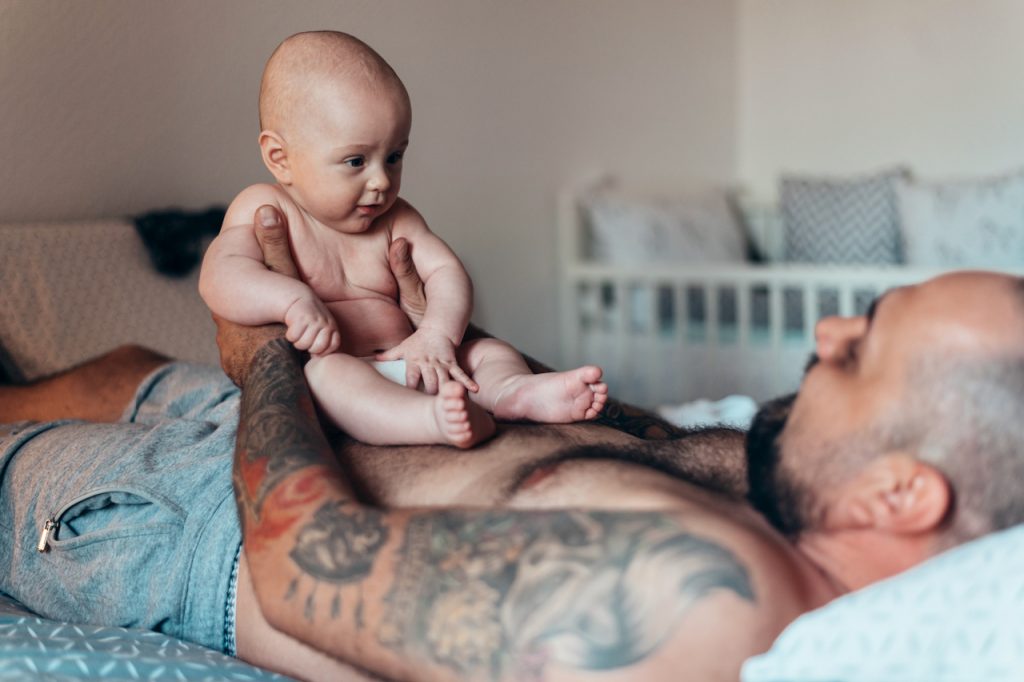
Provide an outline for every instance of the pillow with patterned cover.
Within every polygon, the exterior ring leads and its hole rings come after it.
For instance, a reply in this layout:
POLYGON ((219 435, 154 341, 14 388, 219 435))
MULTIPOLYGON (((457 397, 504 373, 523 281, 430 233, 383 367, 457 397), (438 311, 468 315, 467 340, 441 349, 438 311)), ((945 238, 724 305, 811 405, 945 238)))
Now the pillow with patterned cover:
POLYGON ((904 573, 849 594, 798 618, 783 631, 768 652, 744 662, 742 682, 961 682, 967 680, 1006 682, 1024 680, 1024 636, 1021 632, 1024 595, 1024 524, 956 547, 904 573))
POLYGON ((0 371, 6 370, 12 381, 32 381, 129 343, 141 344, 175 358, 216 364, 215 327, 197 291, 198 270, 178 279, 156 273, 134 226, 122 219, 69 223, 0 225, 0 371))
POLYGON ((898 207, 902 224, 907 262, 912 265, 950 267, 1017 268, 1024 266, 1024 170, 1002 176, 959 181, 922 183, 901 181, 897 184, 898 207))
POLYGON ((589 256, 601 263, 616 265, 648 265, 654 263, 700 263, 743 262, 747 260, 747 240, 725 191, 710 191, 705 193, 682 197, 633 197, 617 192, 596 192, 584 197, 581 203, 589 229, 589 256))
POLYGON ((783 175, 780 180, 780 209, 783 224, 785 260, 793 262, 882 265, 902 263, 900 232, 896 204, 895 182, 908 174, 905 169, 898 168, 867 176, 832 178, 809 176, 783 175))

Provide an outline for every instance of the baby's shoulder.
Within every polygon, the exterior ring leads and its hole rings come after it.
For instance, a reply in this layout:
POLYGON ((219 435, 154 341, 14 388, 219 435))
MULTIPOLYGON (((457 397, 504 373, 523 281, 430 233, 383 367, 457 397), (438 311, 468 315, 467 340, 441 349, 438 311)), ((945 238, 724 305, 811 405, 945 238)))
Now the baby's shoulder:
POLYGON ((268 183, 260 183, 248 186, 238 194, 231 203, 225 216, 224 227, 239 225, 252 225, 254 215, 257 209, 264 205, 270 205, 276 207, 285 215, 287 225, 291 225, 299 214, 298 210, 290 196, 276 184, 268 183))
POLYGON ((385 216, 393 236, 408 236, 408 234, 427 229, 426 222, 420 213, 409 203, 402 198, 398 198, 385 216))
POLYGON ((231 203, 229 210, 243 206, 254 210, 260 206, 266 204, 274 205, 282 209, 288 209, 293 207, 294 203, 288 195, 278 185, 270 183, 257 183, 247 187, 240 192, 231 203))

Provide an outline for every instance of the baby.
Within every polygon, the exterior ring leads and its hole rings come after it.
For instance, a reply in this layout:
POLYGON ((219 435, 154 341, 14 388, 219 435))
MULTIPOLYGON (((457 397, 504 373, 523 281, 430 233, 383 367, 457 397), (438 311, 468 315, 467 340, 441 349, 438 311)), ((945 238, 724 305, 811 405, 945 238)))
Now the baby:
POLYGON ((276 49, 264 69, 259 99, 262 159, 278 183, 253 185, 240 193, 230 205, 220 233, 204 257, 199 291, 212 312, 239 324, 285 323, 289 342, 311 354, 304 371, 320 410, 351 436, 371 444, 447 444, 468 448, 494 434, 494 418, 560 423, 596 418, 608 398, 600 367, 586 366, 564 372, 534 375, 514 348, 496 339, 479 339, 460 344, 471 314, 473 287, 460 261, 410 204, 399 198, 403 157, 409 141, 411 110, 408 94, 392 68, 370 47, 346 33, 312 31, 291 36, 276 49), (257 208, 268 203, 279 208, 287 220, 291 248, 302 281, 271 272, 264 266, 252 223, 257 208), (426 312, 416 327, 398 306, 398 287, 388 263, 389 247, 398 239, 407 240, 413 262, 425 284, 426 312), (403 376, 384 378, 385 371, 404 360, 403 376))

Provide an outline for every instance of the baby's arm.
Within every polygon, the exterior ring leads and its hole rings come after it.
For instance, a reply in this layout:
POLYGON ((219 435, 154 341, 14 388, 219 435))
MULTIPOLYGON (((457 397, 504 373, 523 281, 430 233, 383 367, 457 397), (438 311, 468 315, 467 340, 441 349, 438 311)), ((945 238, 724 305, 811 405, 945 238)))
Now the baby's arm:
POLYGON ((252 221, 258 207, 269 204, 281 210, 276 190, 271 185, 253 185, 239 194, 228 209, 221 232, 208 249, 201 270, 199 286, 200 294, 213 313, 238 324, 253 325, 282 322, 288 326, 287 339, 299 349, 318 354, 332 352, 340 346, 340 338, 334 318, 309 286, 299 280, 273 272, 264 265, 262 252, 256 239, 252 221))
POLYGON ((399 200, 394 209, 395 214, 392 226, 392 239, 405 238, 409 243, 412 260, 423 282, 427 302, 425 312, 416 332, 402 343, 378 357, 383 360, 405 359, 407 363, 407 385, 416 385, 421 377, 428 393, 435 393, 439 385, 448 379, 449 375, 473 392, 479 388, 458 365, 455 359, 455 349, 461 342, 472 312, 472 284, 467 273, 456 255, 442 240, 430 231, 422 217, 413 207, 399 200))

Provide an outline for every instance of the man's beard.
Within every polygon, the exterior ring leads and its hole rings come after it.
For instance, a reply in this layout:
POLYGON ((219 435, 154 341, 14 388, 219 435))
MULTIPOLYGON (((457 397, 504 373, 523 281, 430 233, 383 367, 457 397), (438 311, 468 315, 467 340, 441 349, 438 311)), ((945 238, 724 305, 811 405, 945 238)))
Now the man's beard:
POLYGON ((808 525, 808 492, 805 487, 799 484, 786 469, 780 466, 782 454, 779 439, 786 424, 797 394, 790 394, 765 403, 760 408, 747 435, 746 445, 748 484, 748 500, 778 531, 795 540, 808 525))

